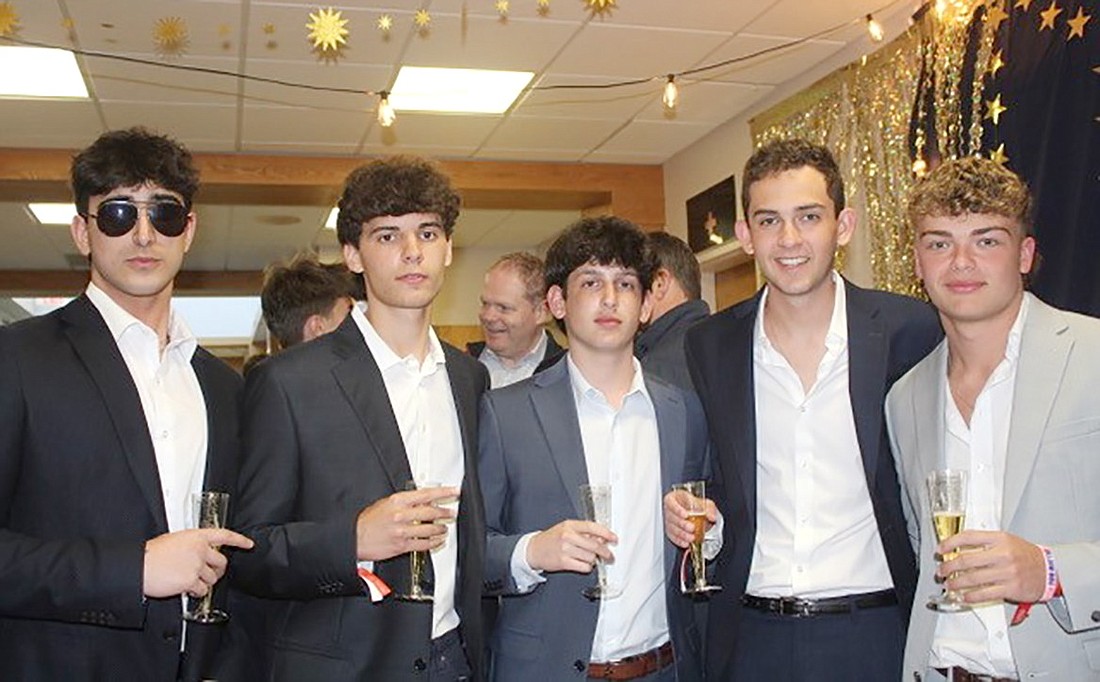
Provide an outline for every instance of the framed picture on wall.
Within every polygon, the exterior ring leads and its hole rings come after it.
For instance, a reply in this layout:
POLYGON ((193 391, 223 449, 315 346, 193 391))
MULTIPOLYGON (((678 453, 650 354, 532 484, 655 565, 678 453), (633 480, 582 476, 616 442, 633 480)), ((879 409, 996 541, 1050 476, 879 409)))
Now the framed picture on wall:
POLYGON ((718 246, 734 239, 735 203, 735 180, 733 175, 688 199, 686 203, 689 244, 693 252, 698 252, 714 246, 718 246))

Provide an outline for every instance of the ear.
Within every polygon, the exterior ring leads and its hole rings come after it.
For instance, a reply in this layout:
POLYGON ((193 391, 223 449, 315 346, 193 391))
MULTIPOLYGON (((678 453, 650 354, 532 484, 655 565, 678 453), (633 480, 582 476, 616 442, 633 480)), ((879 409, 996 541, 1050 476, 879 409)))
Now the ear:
POLYGON ((77 215, 72 220, 70 227, 71 238, 82 256, 87 257, 91 254, 90 240, 88 232, 89 228, 87 221, 83 216, 77 215))
POLYGON ((747 221, 742 219, 736 222, 734 228, 735 234, 741 245, 743 250, 746 254, 753 255, 754 251, 751 232, 747 221))
POLYGON ((837 218, 837 246, 844 246, 849 243, 855 231, 858 222, 856 214, 853 209, 847 207, 840 212, 837 218))
POLYGON ((188 223, 183 234, 184 242, 184 253, 188 252, 192 243, 197 225, 197 214, 193 211, 188 214, 188 223))
POLYGON ((1034 262, 1036 251, 1036 241, 1033 236, 1027 236, 1022 239, 1020 246, 1019 273, 1027 275, 1031 272, 1034 262))
POLYGON ((534 311, 537 324, 542 325, 548 322, 551 317, 547 301, 545 297, 534 305, 534 311))
POLYGON ((453 258, 453 242, 451 238, 447 236, 446 243, 446 251, 444 263, 445 268, 451 265, 453 258))
POLYGON ((303 342, 312 340, 324 334, 325 332, 325 321, 321 315, 317 314, 312 314, 304 321, 302 333, 303 342))
POLYGON ((667 268, 661 267, 655 271, 652 281, 650 292, 647 293, 652 296, 655 301, 659 301, 664 299, 668 292, 671 274, 667 268))
POLYGON ((364 269, 358 248, 350 244, 344 244, 342 248, 344 261, 348 269, 352 272, 358 274, 362 274, 364 269))
POLYGON ((566 309, 564 292, 561 287, 557 285, 553 285, 548 288, 547 295, 547 305, 550 313, 557 319, 565 319, 566 315, 566 309))
POLYGON ((655 293, 652 291, 646 293, 642 300, 639 318, 640 325, 643 325, 649 322, 654 308, 655 293))

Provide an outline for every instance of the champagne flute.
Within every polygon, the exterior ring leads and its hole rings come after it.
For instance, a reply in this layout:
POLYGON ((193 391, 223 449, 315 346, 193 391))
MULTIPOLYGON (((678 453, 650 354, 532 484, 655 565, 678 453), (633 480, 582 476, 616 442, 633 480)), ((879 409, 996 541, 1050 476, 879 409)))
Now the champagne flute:
POLYGON ((685 555, 690 554, 694 582, 689 586, 685 577, 687 567, 686 560, 682 565, 681 576, 682 593, 687 594, 694 594, 698 595, 721 590, 721 586, 708 584, 705 572, 705 560, 703 554, 703 544, 706 527, 706 498, 705 481, 698 480, 673 484, 673 490, 687 494, 678 496, 679 501, 687 508, 689 519, 693 522, 694 530, 692 542, 685 555))
MULTIPOLYGON (((426 573, 427 566, 431 556, 427 550, 414 550, 409 553, 410 580, 408 593, 395 595, 397 599, 405 601, 426 602, 434 601, 432 586, 428 584, 426 573)), ((440 483, 432 481, 407 481, 405 490, 412 490, 439 487, 440 483)))
MULTIPOLYGON (((598 523, 610 529, 612 521, 612 493, 610 485, 596 485, 582 484, 579 489, 582 504, 586 520, 598 523)), ((621 589, 610 584, 607 577, 607 569, 603 559, 597 557, 596 564, 598 580, 596 586, 585 588, 581 593, 590 600, 609 599, 617 597, 621 594, 621 589)))
MULTIPOLYGON (((967 471, 952 469, 930 471, 926 479, 934 528, 937 538, 941 542, 961 531, 964 525, 967 496, 967 471)), ((969 610, 973 608, 963 600, 962 593, 945 588, 942 594, 931 597, 927 604, 928 608, 943 612, 957 612, 969 610)), ((960 553, 956 550, 944 556, 943 561, 951 561, 960 553)))
MULTIPOLYGON (((192 493, 191 497, 194 520, 194 526, 198 528, 225 528, 229 499, 229 494, 224 492, 208 491, 192 493)), ((184 613, 184 619, 194 622, 209 624, 222 623, 228 620, 230 616, 224 611, 213 607, 214 586, 212 584, 206 595, 201 598, 192 600, 192 607, 184 613)))

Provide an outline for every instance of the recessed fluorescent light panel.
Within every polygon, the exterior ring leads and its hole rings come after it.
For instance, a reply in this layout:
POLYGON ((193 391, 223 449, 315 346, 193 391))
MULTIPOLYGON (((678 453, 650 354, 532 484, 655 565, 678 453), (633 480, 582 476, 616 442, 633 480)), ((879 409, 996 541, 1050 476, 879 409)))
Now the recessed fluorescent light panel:
POLYGON ((15 46, 0 46, 0 97, 88 98, 86 86, 73 53, 61 49, 15 46))
POLYGON ((389 95, 389 101, 395 110, 501 114, 507 110, 533 78, 533 72, 525 72, 403 66, 389 95))
POLYGON ((32 215, 40 224, 47 225, 69 225, 76 214, 76 209, 74 203, 31 203, 26 206, 32 215))

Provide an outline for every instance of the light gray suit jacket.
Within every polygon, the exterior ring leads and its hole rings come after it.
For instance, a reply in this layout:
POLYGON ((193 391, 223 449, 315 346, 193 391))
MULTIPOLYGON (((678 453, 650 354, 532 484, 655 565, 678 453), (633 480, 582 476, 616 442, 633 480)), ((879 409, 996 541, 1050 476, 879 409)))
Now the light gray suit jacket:
MULTIPOLYGON (((1100 320, 1052 308, 1029 294, 1030 302, 1022 333, 1003 485, 1002 529, 1031 542, 1052 547, 1065 597, 1035 608, 1023 623, 1008 630, 1020 679, 1073 680, 1100 680, 1100 554, 1100 327, 1100 320)), ((925 674, 936 623, 936 613, 924 607, 923 600, 941 589, 934 581, 936 543, 924 480, 928 472, 944 465, 945 382, 948 352, 945 341, 894 385, 887 399, 887 419, 903 492, 903 505, 920 568, 916 602, 912 612, 905 655, 904 680, 930 679, 925 674)), ((1010 620, 1016 606, 1008 603, 1004 608, 1010 620)))
MULTIPOLYGON (((595 574, 556 572, 530 592, 519 595, 510 570, 512 551, 523 534, 546 529, 566 519, 583 518, 578 486, 588 481, 581 434, 565 359, 529 379, 483 395, 480 422, 479 472, 485 504, 488 535, 486 558, 485 592, 504 595, 495 628, 489 639, 494 680, 585 680, 600 605, 583 598, 582 589, 595 584, 595 574)), ((657 417, 661 455, 661 486, 666 491, 674 483, 706 476, 707 436, 702 410, 695 396, 646 374, 646 383, 657 417)), ((688 682, 702 679, 700 641, 692 616, 692 602, 679 591, 676 548, 666 540, 665 561, 667 616, 676 658, 678 680, 688 682)))

